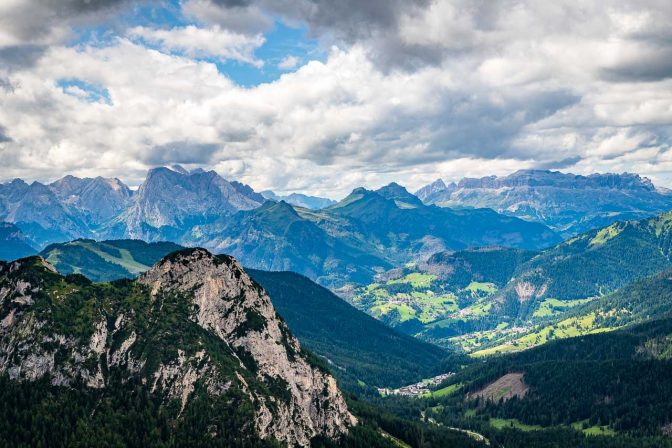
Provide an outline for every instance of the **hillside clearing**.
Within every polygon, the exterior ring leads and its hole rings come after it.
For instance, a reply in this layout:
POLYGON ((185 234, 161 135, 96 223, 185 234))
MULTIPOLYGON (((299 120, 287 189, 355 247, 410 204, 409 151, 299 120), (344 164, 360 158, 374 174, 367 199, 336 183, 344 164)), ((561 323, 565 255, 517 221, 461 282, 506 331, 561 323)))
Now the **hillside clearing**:
POLYGON ((469 395, 470 399, 481 398, 488 401, 497 402, 501 400, 505 401, 514 397, 523 398, 527 393, 529 388, 523 381, 524 373, 508 373, 491 383, 487 385, 482 389, 469 395))

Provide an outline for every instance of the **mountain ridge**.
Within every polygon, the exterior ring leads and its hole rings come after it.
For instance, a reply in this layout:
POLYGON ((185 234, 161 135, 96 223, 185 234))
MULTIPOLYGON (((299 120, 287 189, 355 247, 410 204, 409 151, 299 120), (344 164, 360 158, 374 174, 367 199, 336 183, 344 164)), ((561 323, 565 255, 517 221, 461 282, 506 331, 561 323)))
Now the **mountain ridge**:
POLYGON ((215 257, 202 249, 189 249, 172 253, 136 280, 95 286, 80 276, 61 277, 43 258, 36 257, 0 264, 2 326, 0 330, 0 369, 11 381, 34 382, 46 379, 53 386, 65 388, 81 383, 86 391, 113 391, 136 379, 145 384, 150 395, 162 399, 165 405, 176 400, 177 407, 167 407, 165 411, 178 426, 204 399, 226 415, 237 415, 253 403, 251 420, 232 434, 219 433, 218 413, 210 413, 208 419, 213 425, 214 435, 200 437, 257 437, 262 440, 274 439, 291 445, 310 446, 310 440, 318 435, 333 439, 343 436, 357 421, 350 413, 333 377, 316 367, 276 314, 268 296, 245 272, 234 258, 215 257))
POLYGON ((299 193, 292 193, 288 195, 278 195, 272 191, 268 190, 260 192, 264 198, 276 201, 284 200, 286 202, 295 206, 306 208, 314 210, 319 210, 327 207, 337 202, 328 198, 307 195, 299 193))
POLYGON ((502 213, 545 224, 565 237, 569 237, 625 219, 642 219, 672 209, 672 197, 667 189, 656 188, 650 179, 632 173, 577 175, 547 170, 520 170, 506 176, 489 176, 481 178, 467 178, 447 184, 440 179, 419 189, 416 193, 425 203, 451 207, 488 207, 502 213))

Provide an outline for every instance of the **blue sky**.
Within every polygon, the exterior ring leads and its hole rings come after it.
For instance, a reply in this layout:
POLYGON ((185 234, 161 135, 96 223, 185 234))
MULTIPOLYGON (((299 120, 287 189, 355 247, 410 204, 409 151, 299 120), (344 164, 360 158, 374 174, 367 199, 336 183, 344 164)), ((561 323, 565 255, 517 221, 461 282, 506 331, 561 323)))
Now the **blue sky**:
MULTIPOLYGON (((221 60, 215 57, 203 57, 198 59, 210 62, 216 65, 219 71, 240 86, 250 87, 276 80, 284 74, 297 68, 311 60, 325 61, 328 52, 321 48, 317 39, 309 36, 309 30, 305 24, 295 23, 291 27, 279 19, 274 21, 271 27, 263 32, 264 43, 254 51, 255 57, 264 62, 262 67, 234 60, 221 60), (292 58, 296 61, 293 67, 280 68, 278 65, 287 58, 292 58)), ((74 27, 74 34, 68 45, 75 47, 114 45, 114 40, 124 33, 128 28, 139 26, 161 29, 172 29, 191 25, 204 26, 199 21, 186 17, 182 10, 180 1, 172 0, 168 2, 140 3, 118 15, 110 17, 105 22, 89 26, 74 27)), ((158 47, 144 41, 145 46, 152 48, 158 47)), ((79 86, 86 89, 86 83, 79 82, 79 86)))
POLYGON ((319 45, 316 39, 308 37, 308 31, 306 27, 291 28, 280 21, 276 21, 272 29, 264 35, 265 43, 254 52, 255 56, 264 62, 263 67, 258 68, 251 65, 235 61, 215 62, 220 72, 231 78, 239 85, 248 87, 270 82, 278 79, 281 75, 301 66, 311 60, 326 61, 327 54, 319 45), (293 57, 297 59, 295 67, 284 69, 277 67, 287 57, 293 57))

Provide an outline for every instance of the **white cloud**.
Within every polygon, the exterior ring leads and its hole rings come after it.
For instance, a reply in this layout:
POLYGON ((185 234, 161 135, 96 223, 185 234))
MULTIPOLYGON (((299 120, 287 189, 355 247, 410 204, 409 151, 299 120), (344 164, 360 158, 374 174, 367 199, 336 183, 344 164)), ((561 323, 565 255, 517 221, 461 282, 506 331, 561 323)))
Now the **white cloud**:
POLYGON ((267 13, 263 12, 259 6, 252 4, 244 8, 239 7, 227 8, 223 8, 218 6, 210 0, 186 0, 182 5, 182 10, 186 16, 192 18, 201 23, 220 26, 226 29, 245 34, 255 34, 267 31, 273 27, 273 18, 267 13))
POLYGON ((298 57, 291 55, 284 57, 277 65, 279 69, 285 70, 290 70, 296 67, 300 61, 298 57))
POLYGON ((141 39, 149 44, 158 45, 163 51, 180 53, 192 58, 204 58, 211 57, 222 60, 235 60, 251 64, 257 67, 263 66, 263 61, 254 58, 254 51, 264 43, 265 39, 261 34, 249 35, 231 32, 216 25, 209 28, 200 28, 194 25, 169 29, 155 29, 143 27, 134 27, 127 32, 128 36, 135 39, 141 39))
MULTIPOLYGON (((0 89, 0 130, 9 138, 0 141, 0 152, 5 166, 1 176, 52 179, 66 173, 116 176, 137 184, 148 167, 168 157, 209 167, 261 189, 295 190, 340 197, 358 185, 376 186, 395 180, 415 188, 433 179, 504 174, 521 168, 556 167, 576 172, 633 170, 672 186, 672 74, 665 65, 649 62, 670 51, 670 30, 663 25, 672 17, 669 2, 561 1, 552 4, 533 2, 433 2, 429 9, 404 9, 399 17, 381 16, 376 31, 330 51, 325 61, 309 61, 272 83, 240 88, 203 58, 231 59, 258 65, 254 52, 263 42, 261 35, 273 7, 259 1, 249 7, 222 9, 205 0, 189 0, 184 9, 205 24, 172 29, 136 28, 110 46, 70 48, 54 44, 30 68, 0 74, 13 89, 0 89), (57 79, 76 78, 107 90, 110 103, 82 102, 56 86, 57 79), (248 20, 237 29, 227 28, 228 12, 248 20), (408 64, 395 64, 411 51, 408 64), (143 46, 150 41, 158 50, 143 46)), ((306 20, 319 30, 337 23, 313 8, 299 9, 295 1, 290 15, 306 20)), ((358 22, 348 19, 345 28, 358 22)))

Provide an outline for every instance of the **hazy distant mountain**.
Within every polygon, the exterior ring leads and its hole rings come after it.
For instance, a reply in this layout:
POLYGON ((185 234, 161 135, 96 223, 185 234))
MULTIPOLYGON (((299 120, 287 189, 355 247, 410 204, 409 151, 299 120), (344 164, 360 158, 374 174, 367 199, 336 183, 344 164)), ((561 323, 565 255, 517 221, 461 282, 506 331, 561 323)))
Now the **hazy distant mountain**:
POLYGON ((293 206, 283 201, 262 203, 263 197, 248 186, 226 180, 213 171, 196 170, 189 172, 178 166, 170 168, 161 167, 150 170, 144 182, 135 193, 116 179, 80 179, 68 176, 47 186, 37 183, 30 185, 18 180, 0 187, 0 194, 3 216, 26 233, 38 249, 49 243, 83 238, 96 239, 139 239, 147 241, 169 241, 190 246, 202 246, 214 251, 236 255, 245 265, 259 269, 296 271, 325 285, 340 287, 352 283, 369 283, 376 274, 403 263, 423 261, 436 252, 492 245, 530 249, 543 248, 558 243, 559 237, 543 225, 500 214, 488 209, 452 209, 426 205, 400 185, 393 183, 376 191, 358 188, 343 200, 320 210, 293 206))
POLYGON ((82 179, 72 176, 66 176, 61 179, 49 184, 49 188, 53 191, 63 204, 73 207, 80 213, 87 224, 94 227, 99 226, 120 214, 129 204, 133 193, 124 183, 117 179, 99 177, 82 179))
POLYGON ((336 215, 352 219, 359 223, 366 233, 363 237, 367 243, 380 247, 395 258, 418 261, 418 254, 426 254, 425 258, 439 251, 449 249, 453 250, 494 245, 532 249, 547 247, 560 241, 559 237, 543 225, 500 214, 488 209, 468 209, 458 210, 424 205, 419 199, 397 184, 393 183, 376 191, 372 191, 361 188, 355 189, 348 197, 323 211, 336 215))
POLYGON ((50 188, 38 182, 28 184, 22 180, 18 179, 6 184, 0 184, 0 220, 16 224, 17 227, 21 229, 33 246, 40 247, 50 242, 59 241, 65 241, 88 236, 90 232, 82 216, 74 209, 64 204, 50 188))
POLYGON ((322 209, 336 203, 334 200, 326 198, 304 195, 305 194, 294 193, 285 196, 277 195, 274 192, 267 190, 260 193, 264 198, 276 201, 283 201, 296 206, 316 210, 322 209))
POLYGON ((47 185, 35 181, 30 185, 19 179, 0 185, 0 220, 13 223, 22 230, 33 246, 40 248, 55 242, 62 242, 80 238, 136 238, 150 240, 177 239, 194 225, 213 221, 223 216, 242 210, 249 210, 260 206, 266 200, 249 186, 236 182, 229 182, 213 171, 195 170, 190 172, 179 166, 169 168, 161 167, 150 170, 144 182, 135 194, 120 179, 65 177, 47 185))
POLYGON ((345 281, 366 282, 377 272, 392 267, 387 261, 379 257, 376 253, 349 243, 346 238, 339 238, 331 235, 317 224, 301 215, 289 204, 283 201, 275 203, 268 200, 262 207, 248 211, 244 211, 222 218, 214 223, 197 226, 181 240, 181 244, 189 246, 202 246, 218 253, 228 253, 238 258, 244 265, 257 269, 298 272, 327 285, 342 285, 345 281))
POLYGON ((646 218, 672 209, 672 196, 668 190, 655 187, 650 180, 635 174, 594 174, 585 176, 538 170, 521 170, 504 177, 491 176, 478 179, 465 178, 457 183, 446 184, 440 179, 420 189, 415 194, 427 204, 434 204, 445 207, 486 207, 502 213, 545 224, 567 238, 591 229, 608 225, 615 221, 646 218))
POLYGON ((32 255, 36 253, 35 249, 30 246, 27 240, 19 228, 10 223, 0 222, 0 260, 10 261, 32 255))
POLYGON ((176 165, 173 169, 162 167, 150 170, 144 182, 133 197, 130 207, 114 221, 108 225, 104 235, 110 238, 137 238, 151 241, 162 239, 177 240, 181 234, 190 229, 193 225, 211 222, 225 215, 242 210, 250 210, 261 206, 261 197, 250 188, 241 184, 233 185, 213 171, 196 170, 189 172, 176 165))

